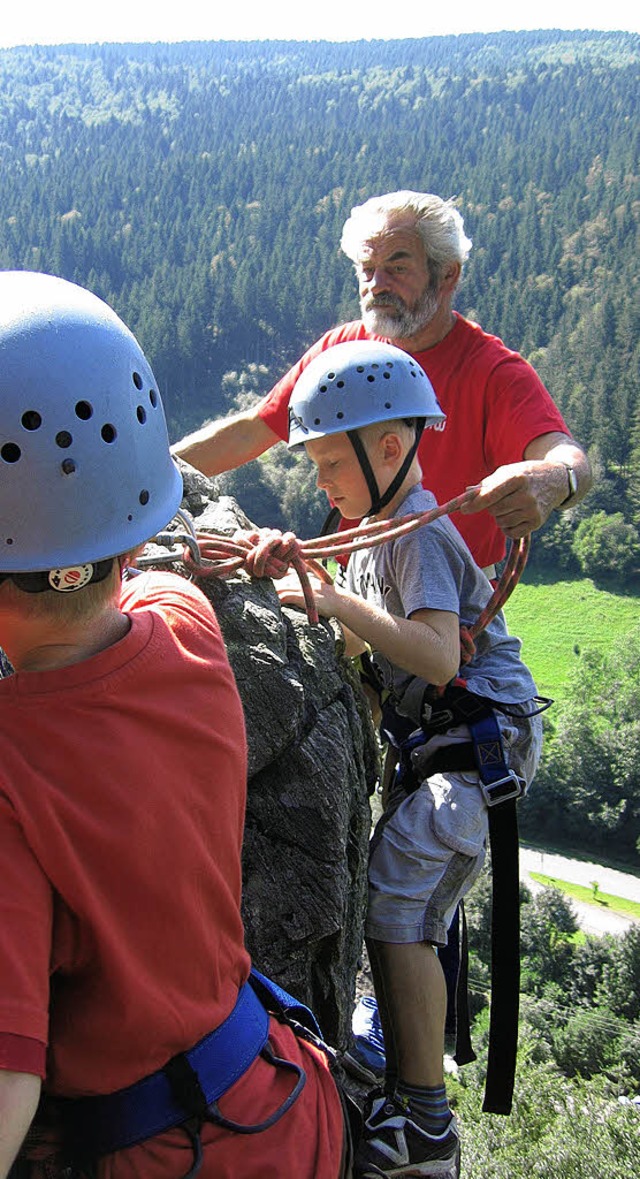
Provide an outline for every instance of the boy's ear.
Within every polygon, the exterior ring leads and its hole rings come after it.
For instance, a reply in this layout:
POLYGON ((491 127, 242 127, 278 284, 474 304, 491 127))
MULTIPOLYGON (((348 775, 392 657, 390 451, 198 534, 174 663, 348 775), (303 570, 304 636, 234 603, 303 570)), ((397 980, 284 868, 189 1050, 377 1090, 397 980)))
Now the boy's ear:
POLYGON ((392 431, 388 431, 380 437, 381 457, 386 461, 395 461, 403 454, 403 442, 399 435, 392 431))

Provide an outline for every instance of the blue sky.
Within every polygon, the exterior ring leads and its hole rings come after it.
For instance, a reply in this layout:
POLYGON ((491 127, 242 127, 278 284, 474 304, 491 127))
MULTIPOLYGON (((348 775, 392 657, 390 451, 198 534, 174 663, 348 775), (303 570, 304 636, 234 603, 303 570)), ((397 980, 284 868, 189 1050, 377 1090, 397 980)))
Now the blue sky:
POLYGON ((296 5, 296 0, 245 0, 235 4, 205 6, 202 0, 173 0, 164 4, 154 0, 56 0, 31 0, 27 3, 5 0, 0 27, 0 45, 82 43, 109 41, 160 41, 250 39, 323 40, 383 39, 445 35, 451 33, 553 28, 568 29, 621 29, 640 32, 640 5, 624 0, 538 0, 529 14, 511 0, 459 0, 455 4, 405 5, 401 25, 393 22, 393 9, 388 0, 326 0, 296 5))

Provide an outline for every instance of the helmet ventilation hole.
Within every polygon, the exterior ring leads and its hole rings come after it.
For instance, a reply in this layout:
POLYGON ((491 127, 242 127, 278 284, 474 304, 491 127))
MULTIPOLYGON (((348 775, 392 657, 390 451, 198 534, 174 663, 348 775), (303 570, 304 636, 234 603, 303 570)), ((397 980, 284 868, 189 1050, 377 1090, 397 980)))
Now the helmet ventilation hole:
POLYGON ((142 506, 144 506, 148 504, 150 498, 150 494, 148 490, 145 489, 140 492, 139 497, 139 501, 142 506))
POLYGON ((76 416, 81 420, 89 420, 93 414, 93 408, 90 403, 84 400, 82 400, 76 403, 75 410, 76 416))
POLYGON ((149 393, 149 399, 151 404, 153 408, 156 408, 158 404, 158 396, 157 392, 152 388, 149 393))
POLYGON ((61 469, 64 475, 74 474, 77 468, 76 464, 74 460, 70 458, 65 458, 61 464, 61 469))
POLYGON ((4 462, 12 464, 18 462, 21 457, 21 449, 17 444, 9 442, 3 445, 0 451, 0 456, 4 462))
POLYGON ((114 442, 117 436, 117 432, 114 426, 109 423, 105 423, 101 429, 101 436, 104 442, 110 444, 114 442))
POLYGON ((67 431, 61 431, 56 434, 55 441, 57 446, 62 449, 67 449, 73 444, 73 436, 67 431))
POLYGON ((42 423, 41 415, 36 410, 29 410, 22 415, 21 422, 22 426, 27 430, 32 431, 39 429, 42 423))
POLYGON ((142 405, 138 405, 136 411, 137 418, 140 424, 144 424, 147 419, 147 414, 145 409, 142 405))
POLYGON ((134 371, 132 375, 133 382, 136 388, 140 391, 143 387, 143 383, 142 379, 140 375, 137 371, 134 371))

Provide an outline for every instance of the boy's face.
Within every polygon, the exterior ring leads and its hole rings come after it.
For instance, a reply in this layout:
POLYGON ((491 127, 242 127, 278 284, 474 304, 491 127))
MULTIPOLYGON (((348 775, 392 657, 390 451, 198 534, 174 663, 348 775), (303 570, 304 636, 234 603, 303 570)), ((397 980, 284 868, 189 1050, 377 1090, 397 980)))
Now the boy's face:
POLYGON ((371 495, 351 442, 346 433, 339 433, 312 440, 305 444, 306 451, 317 469, 317 486, 326 493, 332 504, 338 508, 342 516, 348 519, 360 519, 369 512, 371 505, 371 495))

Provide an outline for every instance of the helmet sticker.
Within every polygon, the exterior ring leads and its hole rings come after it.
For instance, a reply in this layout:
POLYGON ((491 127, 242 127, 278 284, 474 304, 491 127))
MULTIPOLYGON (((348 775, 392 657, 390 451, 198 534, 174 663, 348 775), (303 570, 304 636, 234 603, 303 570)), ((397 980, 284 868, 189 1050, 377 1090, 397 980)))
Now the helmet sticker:
POLYGON ((94 572, 94 565, 89 563, 77 565, 53 569, 48 572, 48 580, 51 588, 62 593, 72 592, 83 588, 91 582, 94 572))

